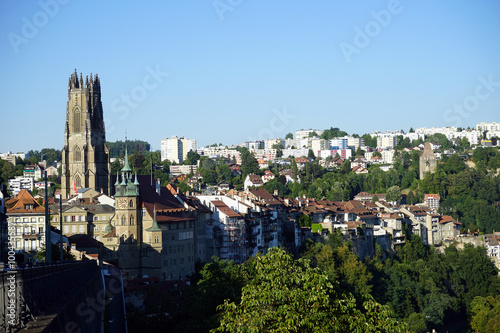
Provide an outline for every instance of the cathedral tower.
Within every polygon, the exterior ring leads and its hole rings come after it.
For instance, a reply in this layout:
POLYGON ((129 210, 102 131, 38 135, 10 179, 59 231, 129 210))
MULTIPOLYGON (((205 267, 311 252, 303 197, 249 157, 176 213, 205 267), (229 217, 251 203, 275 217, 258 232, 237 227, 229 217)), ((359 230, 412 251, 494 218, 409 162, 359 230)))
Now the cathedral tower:
POLYGON ((110 173, 109 150, 105 145, 105 131, 101 98, 100 82, 98 75, 87 77, 83 80, 81 72, 79 78, 76 69, 69 79, 68 92, 68 98, 66 114, 64 145, 62 152, 62 170, 61 183, 63 199, 75 193, 75 189, 92 188, 100 191, 102 188, 105 194, 110 194, 110 173))

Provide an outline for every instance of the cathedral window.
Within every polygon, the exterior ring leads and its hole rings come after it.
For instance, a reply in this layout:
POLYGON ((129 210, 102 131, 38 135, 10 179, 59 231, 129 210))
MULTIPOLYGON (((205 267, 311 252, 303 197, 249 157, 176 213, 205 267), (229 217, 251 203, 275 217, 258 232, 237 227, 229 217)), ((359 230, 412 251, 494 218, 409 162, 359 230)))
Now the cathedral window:
POLYGON ((77 176, 76 174, 75 179, 75 185, 77 188, 81 188, 81 180, 78 174, 77 176))
POLYGON ((81 162, 82 160, 82 155, 81 150, 77 145, 74 150, 74 161, 77 162, 81 162))
POLYGON ((124 216, 122 216, 121 220, 121 224, 122 226, 126 225, 126 217, 124 216))
POLYGON ((131 199, 129 203, 130 208, 133 208, 133 202, 131 199))
POLYGON ((81 113, 78 111, 80 111, 77 107, 76 109, 75 107, 73 116, 74 118, 74 123, 73 121, 74 128, 73 126, 75 134, 80 132, 81 120, 81 113))
POLYGON ((133 217, 131 214, 130 219, 130 225, 134 225, 135 223, 134 215, 133 217))

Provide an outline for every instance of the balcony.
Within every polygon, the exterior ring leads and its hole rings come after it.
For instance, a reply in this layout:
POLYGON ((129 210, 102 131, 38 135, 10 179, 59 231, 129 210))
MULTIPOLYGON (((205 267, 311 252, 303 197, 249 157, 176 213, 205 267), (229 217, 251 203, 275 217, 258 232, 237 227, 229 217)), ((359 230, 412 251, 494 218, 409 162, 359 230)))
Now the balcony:
POLYGON ((40 240, 42 236, 42 234, 38 233, 23 233, 22 238, 28 240, 40 240))

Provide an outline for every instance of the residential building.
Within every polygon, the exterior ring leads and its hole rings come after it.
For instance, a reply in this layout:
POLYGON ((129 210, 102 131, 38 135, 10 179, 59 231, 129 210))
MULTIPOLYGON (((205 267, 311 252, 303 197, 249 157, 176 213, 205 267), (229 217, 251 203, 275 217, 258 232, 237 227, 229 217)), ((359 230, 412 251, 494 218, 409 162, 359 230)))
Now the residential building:
POLYGON ((21 190, 26 190, 30 192, 32 192, 33 191, 35 182, 33 177, 27 177, 17 176, 13 179, 9 179, 8 182, 8 187, 10 191, 11 191, 13 195, 17 195, 21 190))
POLYGON ((436 211, 438 210, 440 201, 440 197, 439 194, 425 194, 425 199, 424 199, 426 204, 431 210, 436 211))
POLYGON ((444 240, 453 240, 460 235, 460 226, 462 225, 460 222, 456 221, 450 216, 445 215, 440 217, 439 221, 438 230, 441 241, 444 240))
POLYGON ((339 150, 343 150, 347 149, 348 145, 348 141, 347 137, 343 138, 334 138, 330 140, 330 143, 331 149, 339 150))
POLYGON ((88 188, 103 189, 106 194, 110 193, 110 171, 109 149, 105 144, 106 140, 102 105, 101 100, 101 87, 98 75, 87 77, 84 82, 81 72, 79 79, 76 70, 69 79, 65 129, 64 138, 64 146, 62 150, 62 165, 61 186, 63 198, 67 198, 79 188, 88 188))
POLYGON ((350 136, 351 137, 347 137, 347 143, 348 147, 351 147, 355 149, 355 150, 360 147, 364 146, 364 139, 362 138, 358 138, 350 136))
POLYGON ((168 160, 175 163, 182 163, 183 157, 183 151, 181 138, 176 136, 172 136, 172 137, 161 140, 161 161, 168 160))
POLYGON ((317 136, 321 136, 322 135, 324 131, 323 130, 307 129, 309 130, 300 129, 302 130, 297 130, 295 134, 295 140, 301 140, 307 138, 309 138, 309 135, 314 132, 315 134, 316 132, 317 136))
POLYGON ((24 160, 27 158, 29 158, 29 154, 21 153, 13 153, 9 151, 6 153, 0 153, 0 159, 6 160, 10 162, 15 166, 16 166, 16 159, 19 158, 23 159, 24 160))
POLYGON ((13 242, 16 253, 27 252, 36 253, 45 243, 45 208, 39 204, 27 190, 22 189, 12 198, 5 202, 7 219, 8 226, 9 230, 15 230, 13 242))
POLYGON ((264 183, 261 177, 262 176, 251 174, 250 174, 246 176, 244 183, 244 189, 246 190, 251 187, 258 187, 263 185, 264 183))
POLYGON ((380 149, 394 148, 397 144, 398 143, 398 139, 397 135, 389 134, 382 134, 377 136, 377 148, 380 149))
POLYGON ((177 176, 183 174, 189 175, 189 174, 193 173, 193 174, 197 172, 197 165, 171 165, 170 168, 170 174, 174 176, 177 176))
POLYGON ((36 165, 26 165, 24 168, 23 173, 23 177, 30 177, 36 179, 34 180, 38 180, 44 177, 44 172, 45 168, 38 164, 34 164, 36 165))
POLYGON ((245 244, 246 238, 245 221, 243 216, 227 206, 222 200, 213 200, 206 203, 208 207, 212 212, 212 217, 216 224, 218 231, 217 236, 219 239, 220 248, 219 257, 224 260, 232 260, 237 263, 243 263, 248 257, 245 244))
POLYGON ((328 157, 334 157, 337 155, 341 158, 345 160, 346 159, 350 159, 352 155, 352 150, 350 149, 340 149, 336 150, 322 150, 318 151, 317 156, 323 159, 327 158, 328 157))
POLYGON ((308 148, 312 150, 316 157, 320 156, 319 155, 319 151, 324 150, 329 150, 330 148, 330 144, 329 140, 317 138, 313 138, 308 141, 308 148))

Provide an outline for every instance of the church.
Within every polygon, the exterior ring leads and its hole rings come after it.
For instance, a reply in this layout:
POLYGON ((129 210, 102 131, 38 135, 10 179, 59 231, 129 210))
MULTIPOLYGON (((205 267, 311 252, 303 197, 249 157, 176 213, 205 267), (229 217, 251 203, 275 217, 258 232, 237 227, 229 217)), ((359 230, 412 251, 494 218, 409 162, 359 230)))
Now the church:
POLYGON ((81 188, 93 188, 110 194, 110 161, 109 150, 105 144, 105 130, 101 97, 101 87, 98 75, 87 77, 84 82, 81 72, 79 78, 76 71, 70 76, 68 86, 68 98, 66 110, 66 120, 64 134, 64 146, 62 150, 62 168, 61 183, 62 197, 67 198, 81 188))
MULTIPOLYGON (((172 185, 161 187, 159 181, 153 181, 151 176, 138 176, 130 167, 127 150, 124 157, 124 166, 117 175, 110 175, 110 155, 105 143, 105 136, 100 81, 97 75, 88 77, 83 81, 82 74, 78 77, 75 69, 69 80, 62 165, 62 189, 61 194, 63 199, 73 196, 80 190, 90 188, 114 197, 114 214, 109 216, 106 223, 95 216, 89 215, 84 218, 68 216, 75 205, 70 205, 62 211, 66 216, 63 223, 63 230, 77 230, 69 225, 85 223, 84 233, 101 240, 104 247, 103 259, 118 266, 124 273, 125 278, 130 279, 146 276, 159 278, 163 280, 184 279, 195 273, 195 261, 205 261, 205 224, 211 217, 211 212, 185 196, 172 185)), ((53 214, 52 225, 58 227, 57 214, 53 214)))

